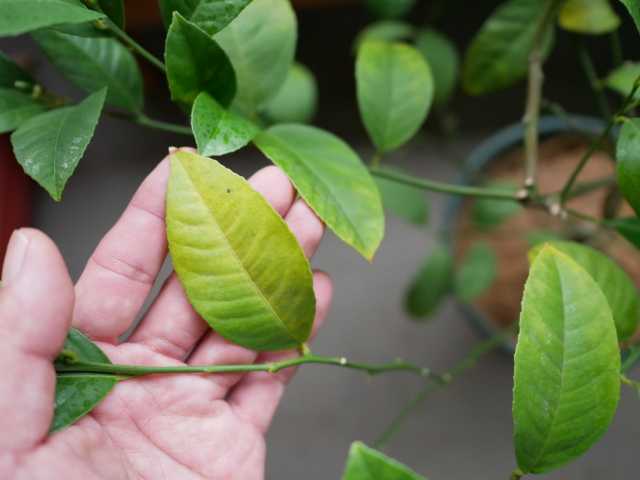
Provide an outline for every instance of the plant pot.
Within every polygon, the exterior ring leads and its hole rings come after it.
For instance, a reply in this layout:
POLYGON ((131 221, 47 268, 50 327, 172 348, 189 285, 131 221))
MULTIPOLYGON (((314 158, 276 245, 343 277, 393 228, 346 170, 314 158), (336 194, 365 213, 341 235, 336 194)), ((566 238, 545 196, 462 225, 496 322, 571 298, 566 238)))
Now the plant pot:
MULTIPOLYGON (((498 273, 495 282, 488 291, 470 304, 458 302, 457 307, 473 327, 483 336, 488 337, 496 334, 501 328, 518 322, 522 291, 528 272, 527 252, 530 247, 523 233, 531 229, 538 230, 560 231, 567 224, 543 211, 525 209, 494 229, 483 232, 471 226, 470 211, 474 200, 455 198, 447 206, 445 231, 459 263, 469 245, 478 240, 485 241, 493 247, 498 259, 498 273)), ((540 122, 540 150, 539 173, 542 194, 560 190, 592 138, 600 133, 604 126, 600 120, 581 116, 572 116, 565 119, 554 117, 543 117, 540 122)), ((524 175, 522 154, 523 126, 518 124, 500 130, 477 147, 467 160, 459 183, 468 185, 489 181, 510 181, 519 185, 524 175)), ((634 247, 615 234, 601 238, 600 246, 626 270, 636 282, 640 284, 640 272, 634 247)), ((608 154, 599 151, 592 159, 581 175, 580 180, 587 181, 613 174, 615 166, 608 154)), ((574 199, 569 206, 590 215, 599 216, 605 192, 599 191, 574 199)), ((508 338, 503 345, 505 352, 513 354, 516 338, 508 338)), ((577 228, 589 228, 578 224, 577 228)))
POLYGON ((16 229, 30 224, 32 208, 32 189, 33 185, 31 179, 27 177, 17 162, 13 153, 8 135, 0 135, 0 264, 4 258, 7 244, 12 232, 16 229))

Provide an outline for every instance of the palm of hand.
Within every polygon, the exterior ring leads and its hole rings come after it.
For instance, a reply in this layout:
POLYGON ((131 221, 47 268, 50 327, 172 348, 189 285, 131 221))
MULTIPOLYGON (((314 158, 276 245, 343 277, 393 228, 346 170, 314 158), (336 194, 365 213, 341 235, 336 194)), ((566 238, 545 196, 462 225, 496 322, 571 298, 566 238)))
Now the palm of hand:
MULTIPOLYGON (((114 363, 149 365, 208 364, 240 364, 275 360, 295 353, 259 354, 231 344, 209 330, 190 306, 176 277, 171 275, 137 329, 126 343, 118 344, 117 339, 133 321, 161 267, 166 251, 163 214, 168 167, 165 161, 146 180, 119 221, 98 246, 74 290, 59 252, 47 237, 35 231, 23 231, 10 250, 3 274, 8 280, 0 291, 0 332, 11 332, 11 340, 0 352, 8 378, 0 378, 0 415, 8 420, 7 434, 0 437, 0 478, 159 478, 263 479, 266 452, 264 436, 281 397, 284 385, 294 372, 203 375, 186 374, 142 377, 119 383, 97 409, 71 427, 46 437, 51 420, 55 375, 50 362, 62 345, 71 316, 75 326, 93 338, 114 363), (22 248, 27 255, 11 255, 22 248), (46 295, 50 302, 34 301, 46 295)), ((304 203, 299 200, 285 176, 273 167, 258 172, 250 181, 284 217, 309 257, 315 252, 323 232, 322 224, 304 203)), ((323 319, 330 301, 331 287, 327 276, 318 272, 313 276, 318 308, 315 329, 323 319)))

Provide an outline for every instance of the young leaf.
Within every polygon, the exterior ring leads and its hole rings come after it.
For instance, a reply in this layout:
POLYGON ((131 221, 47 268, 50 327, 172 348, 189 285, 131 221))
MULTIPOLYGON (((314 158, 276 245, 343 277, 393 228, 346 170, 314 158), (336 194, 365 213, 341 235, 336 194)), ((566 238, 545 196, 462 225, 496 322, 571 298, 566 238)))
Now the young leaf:
POLYGON ((513 409, 515 449, 519 467, 525 473, 544 473, 566 463, 586 452, 606 431, 616 410, 620 392, 620 356, 614 324, 607 299, 589 274, 570 258, 552 247, 547 246, 540 253, 533 264, 525 287, 520 320, 520 330, 515 356, 515 364, 513 409))
MULTIPOLYGON (((471 95, 479 95, 503 89, 510 86, 525 76, 527 72, 529 55, 540 21, 545 12, 547 2, 539 0, 508 0, 500 5, 484 23, 469 47, 464 60, 462 77, 464 89, 471 95)), ((554 31, 551 25, 543 34, 543 49, 545 56, 551 49, 554 31)))
MULTIPOLYGON (((623 341, 635 334, 640 318, 640 302, 637 290, 633 281, 623 269, 606 255, 590 247, 573 242, 565 241, 552 241, 547 244, 569 256, 587 272, 599 286, 608 301, 616 328, 619 340, 623 341)), ((544 245, 540 245, 530 250, 529 257, 532 264, 544 245)))
POLYGON ((223 155, 237 150, 248 144, 258 132, 259 128, 247 119, 231 111, 226 110, 207 93, 203 91, 193 103, 191 118, 191 123, 199 153, 204 156, 223 155))
POLYGON ((416 36, 415 44, 416 48, 422 53, 430 67, 433 76, 434 86, 434 104, 438 106, 443 106, 448 102, 456 88, 458 80, 459 63, 460 63, 458 52, 454 44, 444 34, 432 29, 421 29, 416 36))
MULTIPOLYGON (((57 373, 54 414, 50 428, 50 432, 55 432, 74 423, 92 410, 101 402, 117 383, 117 377, 112 375, 65 373, 57 373)), ((63 365, 65 361, 78 362, 87 362, 107 364, 111 363, 104 353, 92 342, 78 330, 72 329, 68 334, 63 350, 56 363, 63 365)))
POLYGON ((237 76, 238 92, 235 105, 245 113, 252 115, 262 107, 270 98, 274 96, 285 81, 294 58, 297 34, 297 25, 295 15, 288 0, 253 0, 230 24, 215 37, 230 58, 237 76))
POLYGON ((633 118, 624 122, 617 141, 616 154, 616 168, 618 184, 622 193, 631 206, 635 211, 638 216, 640 213, 640 118, 633 118))
POLYGON ((373 180, 357 155, 347 144, 332 134, 310 126, 294 124, 275 125, 254 138, 254 143, 271 161, 284 170, 295 186, 299 194, 337 236, 360 252, 368 261, 372 259, 384 235, 384 216, 379 193, 373 180))
POLYGON ((282 219, 258 192, 253 190, 245 180, 213 160, 183 151, 179 151, 171 156, 171 173, 167 195, 167 228, 170 250, 174 266, 191 303, 201 316, 222 336, 233 342, 250 349, 262 351, 293 348, 308 340, 315 312, 315 301, 309 264, 295 238, 282 219))
POLYGON ((401 17, 409 13, 416 3, 416 0, 365 0, 365 4, 371 13, 377 17, 382 18, 396 18, 401 17))
POLYGON ((618 232, 621 235, 637 248, 640 249, 640 219, 633 217, 628 218, 621 218, 607 221, 607 225, 615 228, 618 232))
POLYGON ((194 24, 184 19, 177 11, 174 16, 166 38, 165 59, 168 81, 172 99, 183 104, 191 105, 201 91, 206 91, 224 107, 229 106, 236 93, 236 75, 229 59, 223 50, 214 39, 194 24))
POLYGON ((106 103, 125 110, 136 112, 142 110, 144 98, 142 77, 137 63, 131 52, 116 40, 111 38, 96 38, 80 37, 66 34, 51 30, 42 30, 32 35, 52 63, 73 83, 87 92, 93 92, 108 87, 106 103))
POLYGON ((0 87, 7 88, 14 88, 17 81, 33 84, 34 82, 32 77, 7 56, 0 52, 0 87))
MULTIPOLYGON (((640 63, 634 62, 625 62, 625 63, 611 72, 604 80, 605 86, 618 93, 624 97, 628 96, 633 88, 634 83, 640 76, 640 63)), ((640 92, 636 92, 634 96, 636 100, 640 98, 640 92)))
POLYGON ((629 13, 633 19, 637 29, 640 33, 640 0, 620 0, 622 4, 626 7, 629 13))
POLYGON ((390 42, 407 40, 413 37, 415 33, 414 26, 407 22, 392 20, 383 20, 370 24, 358 34, 354 43, 354 51, 357 52, 361 45, 368 40, 377 40, 390 42))
POLYGON ((612 8, 608 0, 567 0, 563 5, 559 13, 559 25, 566 30, 578 33, 587 34, 593 34, 597 35, 611 32, 617 29, 620 23, 620 19, 612 8))
POLYGON ((443 299, 451 292, 453 276, 453 260, 449 248, 444 245, 437 245, 426 259, 423 265, 412 282, 407 293, 406 302, 406 310, 413 316, 417 318, 430 316, 434 313, 440 305, 443 299))
POLYGON ((67 23, 80 23, 97 20, 104 17, 103 14, 86 8, 79 0, 0 0, 0 36, 12 36, 17 35, 49 26, 67 23))
POLYGON ((455 275, 455 293, 463 301, 468 302, 472 301, 484 293, 492 284, 496 276, 497 264, 497 260, 495 252, 487 242, 477 242, 470 247, 465 256, 461 265, 455 275))
MULTIPOLYGON (((512 216, 522 212, 522 206, 517 202, 486 198, 479 198, 474 201, 471 213, 471 218, 476 227, 482 230, 489 230, 498 226, 512 216)), ((511 192, 518 188, 510 184, 502 183, 492 183, 489 186, 495 189, 500 189, 511 192)))
POLYGON ((360 442, 354 442, 350 448, 345 471, 341 480, 427 480, 402 464, 378 451, 370 448, 360 442))
POLYGON ((106 88, 91 95, 77 105, 57 109, 36 116, 23 123, 11 136, 11 140, 16 158, 27 174, 47 190, 54 200, 60 201, 65 185, 77 166, 95 130, 106 97, 106 88))
POLYGON ((174 11, 178 12, 185 18, 195 24, 210 35, 214 35, 223 29, 233 20, 237 17, 240 13, 252 0, 159 0, 160 8, 166 26, 170 25, 174 11))
MULTIPOLYGON (((380 192, 384 208, 410 223, 417 225, 423 225, 427 223, 428 219, 428 204, 425 196, 422 190, 383 178, 375 177, 375 181, 380 192)), ((395 172, 399 169, 393 169, 395 172)))
POLYGON ((36 101, 30 96, 13 89, 4 88, 0 88, 0 134, 12 131, 18 127, 25 121, 32 117, 37 115, 45 110, 44 106, 36 101))
POLYGON ((375 41, 367 41, 359 48, 356 65, 357 97, 361 115, 366 128, 378 151, 382 153, 398 148, 414 136, 427 116, 433 97, 433 81, 430 69, 420 52, 408 45, 375 41))
POLYGON ((275 123, 309 123, 316 113, 318 92, 316 80, 312 72, 303 65, 296 63, 290 69, 285 82, 279 90, 277 94, 266 103, 262 112, 268 119, 275 123))

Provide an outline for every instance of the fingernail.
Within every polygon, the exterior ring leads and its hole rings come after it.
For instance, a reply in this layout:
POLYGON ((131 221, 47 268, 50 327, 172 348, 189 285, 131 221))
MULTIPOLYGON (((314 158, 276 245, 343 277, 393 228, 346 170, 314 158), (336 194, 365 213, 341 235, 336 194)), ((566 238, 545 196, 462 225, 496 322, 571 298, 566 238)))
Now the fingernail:
POLYGON ((19 230, 15 230, 10 239, 5 258, 2 273, 2 281, 3 285, 7 285, 18 276, 22 268, 28 247, 30 239, 19 230))

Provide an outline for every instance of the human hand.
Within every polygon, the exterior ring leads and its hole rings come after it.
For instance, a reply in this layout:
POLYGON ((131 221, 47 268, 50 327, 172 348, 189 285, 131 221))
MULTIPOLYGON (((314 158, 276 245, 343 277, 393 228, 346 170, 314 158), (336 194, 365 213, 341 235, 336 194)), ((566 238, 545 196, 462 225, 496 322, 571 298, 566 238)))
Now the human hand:
MULTIPOLYGON (((55 373, 52 362, 62 346, 71 323, 86 334, 116 363, 147 365, 214 364, 245 364, 277 360, 296 353, 286 352, 258 354, 228 342, 211 330, 190 305, 175 274, 171 275, 133 335, 123 344, 117 340, 134 321, 158 274, 167 253, 164 217, 165 194, 170 166, 166 159, 145 180, 119 220, 99 244, 74 289, 62 257, 50 239, 37 230, 23 229, 13 233, 3 271, 3 284, 0 290, 0 365, 0 478, 23 479, 193 479, 264 479, 265 451, 264 437, 293 369, 274 374, 263 372, 206 375, 192 374, 154 375, 120 382, 98 407, 74 425, 47 437, 53 413, 55 373)), ((316 251, 324 230, 322 223, 301 199, 296 199, 294 189, 285 175, 275 167, 266 167, 255 174, 249 182, 283 216, 309 258, 316 251)), ((314 272, 317 309, 314 330, 324 321, 331 300, 332 288, 327 274, 314 272)))

